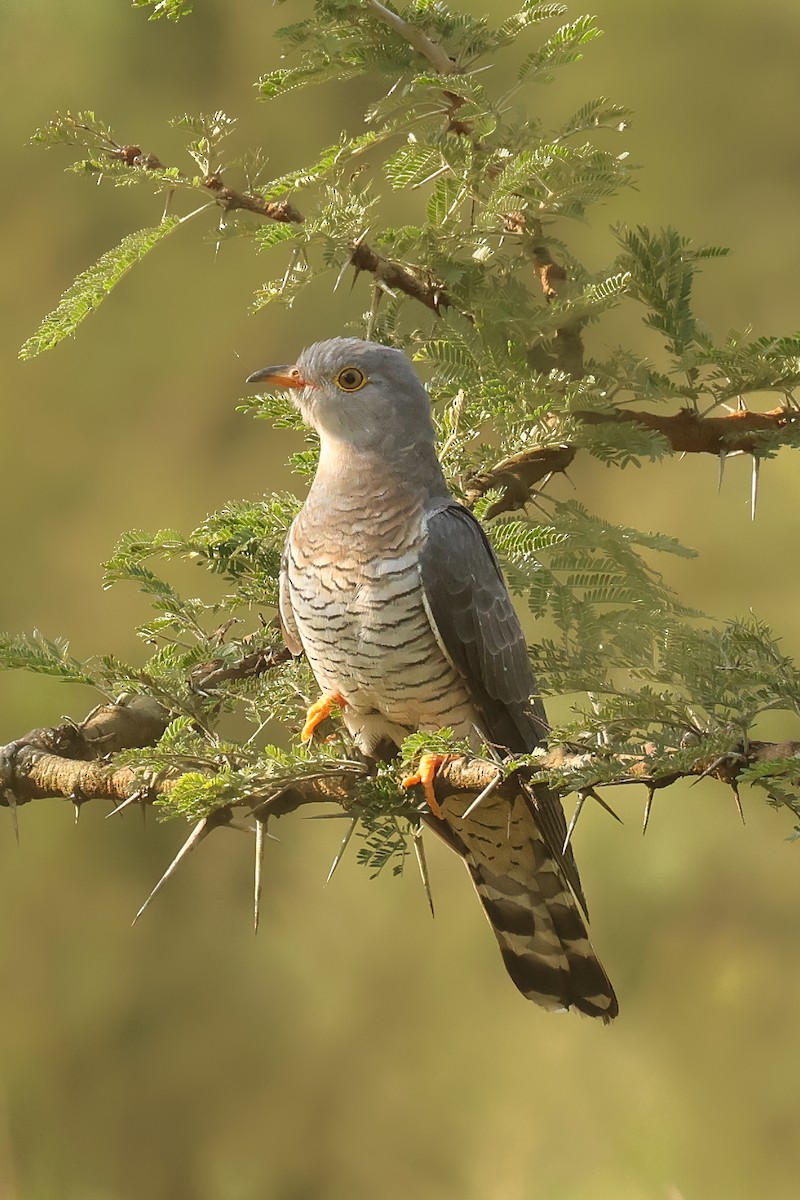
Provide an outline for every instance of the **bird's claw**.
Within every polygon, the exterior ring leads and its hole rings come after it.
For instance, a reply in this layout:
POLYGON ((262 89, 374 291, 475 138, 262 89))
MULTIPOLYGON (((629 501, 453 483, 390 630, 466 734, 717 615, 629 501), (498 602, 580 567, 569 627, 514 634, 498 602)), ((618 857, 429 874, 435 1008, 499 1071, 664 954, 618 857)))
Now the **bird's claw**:
POLYGON ((401 782, 401 788, 407 789, 419 784, 423 786, 426 801, 432 813, 439 819, 443 819, 444 815, 435 795, 434 786, 434 779, 439 767, 454 756, 434 753, 424 753, 420 759, 417 771, 405 777, 401 782))
POLYGON ((319 725, 330 716, 334 707, 344 708, 347 701, 337 692, 326 692, 314 703, 308 708, 305 723, 300 736, 303 743, 310 741, 319 725))

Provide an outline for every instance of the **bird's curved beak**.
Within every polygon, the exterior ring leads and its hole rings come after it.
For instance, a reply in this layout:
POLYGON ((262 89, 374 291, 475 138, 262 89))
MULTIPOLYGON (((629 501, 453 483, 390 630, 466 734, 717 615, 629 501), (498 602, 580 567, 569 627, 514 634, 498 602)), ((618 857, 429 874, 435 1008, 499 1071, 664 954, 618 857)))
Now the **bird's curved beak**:
POLYGON ((245 383, 264 383, 276 387, 299 389, 310 386, 309 382, 304 378, 296 366, 281 365, 283 366, 268 366, 253 373, 246 379, 245 383))

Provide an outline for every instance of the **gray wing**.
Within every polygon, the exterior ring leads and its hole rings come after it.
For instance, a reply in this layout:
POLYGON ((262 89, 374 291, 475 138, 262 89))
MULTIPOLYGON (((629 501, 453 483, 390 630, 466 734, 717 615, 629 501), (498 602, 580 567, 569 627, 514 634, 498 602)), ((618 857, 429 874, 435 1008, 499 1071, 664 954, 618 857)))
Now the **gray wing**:
POLYGON ((533 751, 547 731, 546 717, 529 664, 525 639, 494 553, 479 523, 467 509, 453 501, 431 511, 426 519, 426 537, 420 556, 421 580, 427 613, 439 645, 463 677, 481 717, 482 730, 490 742, 514 754, 533 751))
POLYGON ((279 580, 279 612, 282 632, 285 644, 292 654, 298 657, 302 652, 302 645, 291 603, 288 584, 287 569, 287 551, 285 547, 282 557, 279 580))
MULTIPOLYGON (((427 514, 427 536, 420 555, 420 572, 426 611, 439 645, 464 678, 479 716, 482 731, 491 743, 512 753, 529 753, 543 740, 549 728, 528 658, 525 638, 493 550, 480 524, 467 509, 452 500, 427 514)), ((559 862, 584 911, 586 906, 571 846, 564 852, 566 824, 560 799, 544 786, 523 787, 525 799, 553 857, 559 862)))

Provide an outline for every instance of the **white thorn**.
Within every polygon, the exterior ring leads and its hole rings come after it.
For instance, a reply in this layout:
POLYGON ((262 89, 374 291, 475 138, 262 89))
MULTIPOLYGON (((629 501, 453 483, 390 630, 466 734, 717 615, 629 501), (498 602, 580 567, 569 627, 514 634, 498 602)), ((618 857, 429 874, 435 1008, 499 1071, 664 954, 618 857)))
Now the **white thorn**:
POLYGON ((718 495, 721 491, 727 458, 727 454, 724 450, 719 452, 719 465, 718 488, 718 495))
POLYGON ((334 293, 337 291, 349 268, 353 265, 350 258, 348 258, 343 265, 338 275, 333 288, 334 293))
POLYGON ((579 793, 575 808, 569 823, 562 848, 562 855, 566 853, 570 843, 572 835, 584 804, 586 800, 586 793, 579 793))
POLYGON ((743 826, 746 825, 745 816, 743 810, 741 799, 738 787, 735 782, 731 786, 734 793, 735 800, 740 819, 743 826))
POLYGON ((256 820, 256 827, 255 865, 254 874, 254 934, 258 933, 260 913, 260 903, 262 887, 262 878, 266 824, 263 820, 256 820))
POLYGON ((188 854, 203 838, 209 831, 209 817, 200 819, 174 858, 136 914, 132 923, 134 926, 161 888, 174 873, 181 862, 188 854))
POLYGON ((760 464, 760 460, 759 456, 754 454, 752 458, 751 506, 751 520, 755 521, 759 478, 760 464))
POLYGON ((494 779, 489 782, 470 804, 463 814, 461 819, 464 820, 495 790, 502 780, 502 773, 498 772, 494 779))
POLYGON ((17 845, 20 846, 20 832, 18 816, 18 806, 16 798, 13 792, 10 788, 5 788, 5 798, 11 814, 13 828, 17 845))
POLYGON ((110 813, 108 813, 105 819, 108 819, 120 813, 132 804, 138 802, 141 798, 141 793, 136 791, 119 804, 115 806, 110 813))
POLYGON ((414 832, 413 837, 413 842, 415 854, 421 878, 428 902, 432 917, 435 917, 435 912, 423 840, 422 839, 422 828, 418 827, 414 832))
POLYGON ((345 833, 338 850, 334 858, 326 878, 325 882, 326 886, 330 881, 340 863, 346 849, 358 823, 359 818, 355 817, 350 819, 350 825, 345 833))

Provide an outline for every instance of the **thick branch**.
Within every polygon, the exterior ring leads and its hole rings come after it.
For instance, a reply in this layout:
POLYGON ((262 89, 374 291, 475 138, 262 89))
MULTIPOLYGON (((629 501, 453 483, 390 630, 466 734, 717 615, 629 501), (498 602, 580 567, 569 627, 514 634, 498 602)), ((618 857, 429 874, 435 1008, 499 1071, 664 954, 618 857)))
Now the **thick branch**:
POLYGON ((793 441, 800 418, 800 412, 792 409, 780 407, 764 413, 742 410, 719 416, 702 416, 693 409, 684 409, 672 415, 635 411, 616 410, 610 413, 577 411, 573 415, 586 425, 629 422, 660 433, 667 438, 672 450, 677 453, 707 453, 716 455, 737 453, 756 454, 767 439, 774 439, 775 435, 792 434, 785 439, 793 441))
MULTIPOLYGON (((766 440, 772 445, 784 438, 786 444, 795 444, 800 413, 793 409, 777 408, 764 413, 737 411, 720 416, 703 416, 691 409, 684 409, 675 414, 665 415, 641 411, 612 410, 608 412, 576 411, 571 415, 586 425, 617 424, 630 423, 663 434, 674 453, 707 453, 719 456, 744 453, 757 455, 766 440)), ((487 509, 486 519, 522 508, 530 499, 537 485, 552 474, 566 470, 577 454, 577 446, 566 445, 534 448, 505 458, 486 471, 474 474, 465 483, 466 502, 471 506, 491 489, 501 489, 502 495, 487 509)))
POLYGON ((542 447, 507 457, 486 471, 472 475, 467 482, 465 492, 465 502, 470 508, 487 492, 493 489, 501 489, 501 496, 486 511, 484 518, 488 520, 499 514, 523 508, 530 499, 537 485, 554 474, 565 472, 575 458, 576 448, 568 444, 552 447, 542 447))
MULTIPOLYGON (((0 749, 0 805, 13 806, 48 797, 68 799, 79 804, 92 799, 107 799, 119 805, 133 798, 145 803, 168 794, 176 780, 165 776, 152 781, 145 790, 132 768, 114 766, 103 755, 124 748, 154 744, 167 724, 167 714, 160 704, 147 697, 136 696, 96 708, 81 724, 69 723, 54 729, 38 729, 0 749)), ((700 758, 688 768, 653 777, 646 755, 624 761, 625 775, 615 783, 640 783, 653 790, 669 786, 679 778, 710 775, 732 786, 742 769, 757 762, 800 756, 800 742, 750 742, 747 747, 713 762, 700 758)), ((366 764, 362 772, 352 764, 332 766, 322 774, 289 782, 271 797, 260 811, 277 817, 308 803, 332 803, 349 808, 358 782, 368 771, 366 764)), ((437 790, 441 800, 458 793, 477 793, 496 781, 499 766, 483 759, 454 758, 444 763, 437 777, 437 790)), ((593 756, 559 747, 541 761, 540 769, 571 766, 585 772, 593 756)), ((516 786, 513 776, 498 784, 498 791, 513 796, 516 786)))

